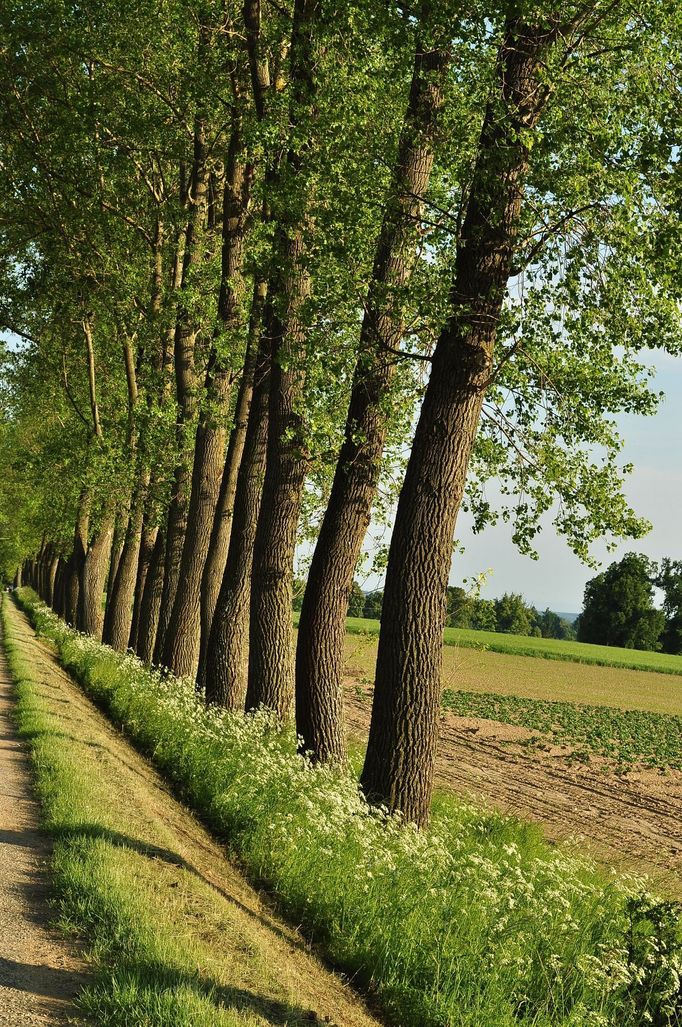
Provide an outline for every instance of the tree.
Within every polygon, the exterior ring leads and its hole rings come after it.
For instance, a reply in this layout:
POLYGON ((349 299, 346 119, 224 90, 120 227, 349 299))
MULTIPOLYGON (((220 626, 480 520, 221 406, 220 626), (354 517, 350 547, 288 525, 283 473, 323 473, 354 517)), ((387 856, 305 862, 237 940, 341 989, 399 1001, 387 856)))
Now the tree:
POLYGON ((384 594, 382 590, 375 590, 366 594, 363 611, 363 616, 368 619, 380 619, 384 594))
POLYGON ((643 555, 628 553, 620 561, 612 563, 607 570, 589 581, 585 589, 583 610, 580 617, 578 641, 604 645, 646 650, 657 650, 661 648, 660 636, 665 626, 665 614, 660 610, 654 608, 654 584, 658 577, 657 565, 643 555))
POLYGON ((348 617, 364 617, 365 594, 357 581, 353 581, 351 591, 348 608, 348 617))
POLYGON ((450 627, 467 628, 471 627, 472 614, 478 597, 469 596, 463 587, 448 586, 446 602, 447 606, 446 625, 450 627))
POLYGON ((422 204, 430 180, 438 125, 450 64, 450 35, 436 15, 444 13, 429 0, 421 5, 410 91, 390 189, 385 205, 360 335, 343 444, 336 467, 332 487, 313 556, 301 613, 296 654, 296 723, 303 750, 311 753, 316 760, 344 762, 346 750, 343 722, 342 667, 345 621, 355 568, 370 519, 392 407, 388 396, 400 354, 400 346, 406 327, 405 293, 415 263, 422 204))
POLYGON ((470 627, 476 630, 487 631, 497 631, 497 619, 495 601, 480 598, 476 598, 473 603, 471 618, 470 627))
POLYGON ((682 562, 664 558, 661 563, 658 576, 655 583, 664 593, 663 609, 666 620, 665 625, 661 638, 661 644, 664 651, 670 653, 678 654, 682 653, 682 562))
MULTIPOLYGON (((444 596, 452 558, 452 539, 472 460, 475 468, 470 502, 478 525, 490 517, 490 505, 476 485, 477 467, 491 468, 513 483, 515 538, 527 550, 554 488, 562 498, 557 519, 576 550, 586 556, 590 540, 606 530, 639 535, 645 528, 629 509, 616 482, 618 445, 604 408, 611 403, 645 409, 650 401, 638 371, 630 374, 614 351, 623 341, 632 354, 640 345, 642 319, 623 299, 633 280, 625 268, 636 268, 642 256, 653 267, 650 245, 634 226, 643 219, 638 200, 630 204, 631 170, 640 165, 642 138, 650 139, 660 172, 671 165, 670 143, 659 144, 660 123, 644 95, 639 67, 620 60, 623 44, 631 48, 639 31, 621 6, 595 3, 561 9, 536 5, 528 23, 511 4, 501 27, 495 70, 459 227, 447 319, 437 341, 398 504, 388 559, 369 741, 361 781, 367 795, 421 825, 428 819, 440 702, 444 596), (584 145, 586 123, 571 71, 581 76, 581 87, 608 113, 606 133, 584 145), (599 318, 583 317, 580 297, 594 310, 586 285, 602 276, 604 247, 610 250, 599 318), (544 195, 550 204, 571 192, 571 205, 538 225, 536 199, 544 195), (531 300, 508 298, 509 280, 523 273, 538 285, 531 300), (611 455, 604 468, 595 467, 591 452, 598 435, 611 455), (631 227, 617 241, 599 208, 631 227), (595 212, 585 238, 575 224, 576 208, 595 212), (575 314, 563 319, 555 300, 567 287, 575 314), (574 171, 582 164, 581 173, 591 164, 589 195, 582 191, 574 171), (577 371, 590 349, 601 356, 587 375, 577 371), (642 121, 631 132, 634 95, 641 98, 642 121), (600 394, 595 385, 603 370, 615 387, 600 394), (568 412, 561 380, 570 384, 574 416, 568 412), (507 336, 507 346, 495 363, 497 335, 507 336), (573 400, 578 380, 589 384, 580 403, 573 400), (624 80, 633 84, 625 107, 619 100, 624 80), (597 39, 600 67, 585 57, 597 39), (572 165, 565 192, 558 168, 572 165), (563 262, 566 247, 571 251, 569 275, 563 262), (592 160, 596 143, 604 173, 592 160), (545 311, 535 324, 532 309, 545 311), (618 339, 613 329, 619 322, 624 330, 618 339), (548 366, 557 367, 558 385, 548 366)), ((651 324, 659 318, 674 349, 680 316, 634 271, 641 286, 635 305, 652 311, 651 324)))
POLYGON ((534 611, 529 608, 521 595, 513 593, 505 593, 501 598, 495 601, 497 630, 504 633, 524 635, 530 635, 534 626, 534 611))
POLYGON ((574 639, 576 636, 575 628, 571 623, 548 608, 541 614, 539 614, 537 622, 541 632, 542 637, 566 640, 574 639))

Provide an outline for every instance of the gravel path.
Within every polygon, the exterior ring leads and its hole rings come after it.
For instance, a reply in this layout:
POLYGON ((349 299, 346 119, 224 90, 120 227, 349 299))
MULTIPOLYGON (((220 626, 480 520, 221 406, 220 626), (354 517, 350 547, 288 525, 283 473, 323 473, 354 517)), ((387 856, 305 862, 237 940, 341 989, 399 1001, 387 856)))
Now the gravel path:
POLYGON ((46 896, 45 864, 49 851, 46 840, 38 829, 38 809, 32 796, 28 758, 16 734, 11 717, 13 702, 12 686, 0 633, 0 1027, 34 1027, 75 1022, 75 1012, 71 1001, 85 981, 83 966, 61 938, 49 927, 50 913, 46 896))

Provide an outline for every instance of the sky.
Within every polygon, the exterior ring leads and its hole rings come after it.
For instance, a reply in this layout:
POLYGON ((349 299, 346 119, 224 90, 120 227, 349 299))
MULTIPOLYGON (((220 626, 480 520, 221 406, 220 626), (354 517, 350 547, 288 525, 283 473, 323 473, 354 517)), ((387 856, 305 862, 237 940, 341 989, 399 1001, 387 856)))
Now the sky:
MULTIPOLYGON (((647 518, 653 525, 651 532, 642 539, 624 542, 611 554, 603 543, 591 550, 603 567, 630 551, 640 552, 658 561, 664 556, 682 560, 682 358, 658 354, 649 361, 658 370, 652 388, 663 391, 666 396, 653 417, 623 415, 618 421, 625 442, 621 462, 634 464, 634 469, 626 482, 625 493, 636 513, 647 518)), ((574 613, 580 613, 585 583, 598 572, 584 565, 557 534, 548 518, 535 544, 540 558, 535 561, 518 553, 511 540, 512 526, 501 524, 487 529, 479 535, 472 535, 470 518, 461 513, 455 535, 465 547, 465 553, 455 557, 450 578, 452 584, 491 570, 480 593, 484 598, 494 598, 511 591, 520 593, 537 608, 574 613)))

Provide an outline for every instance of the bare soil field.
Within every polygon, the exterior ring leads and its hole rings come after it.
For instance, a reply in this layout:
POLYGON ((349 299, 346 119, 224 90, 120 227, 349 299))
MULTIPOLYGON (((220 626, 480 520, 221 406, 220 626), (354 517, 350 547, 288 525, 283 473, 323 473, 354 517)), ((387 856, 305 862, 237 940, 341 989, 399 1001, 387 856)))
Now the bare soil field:
MULTIPOLYGON (((594 757, 587 766, 569 763, 569 747, 552 746, 545 751, 530 750, 521 744, 532 734, 521 727, 443 713, 436 771, 436 786, 538 824, 552 841, 572 839, 578 848, 589 850, 597 859, 615 867, 649 874, 657 889, 677 898, 682 898, 682 771, 634 770, 622 776, 613 773, 605 762, 594 757)), ((356 677, 346 679, 346 715, 348 732, 353 739, 364 744, 369 726, 371 688, 356 677)), ((585 667, 591 674, 603 668, 585 667)))

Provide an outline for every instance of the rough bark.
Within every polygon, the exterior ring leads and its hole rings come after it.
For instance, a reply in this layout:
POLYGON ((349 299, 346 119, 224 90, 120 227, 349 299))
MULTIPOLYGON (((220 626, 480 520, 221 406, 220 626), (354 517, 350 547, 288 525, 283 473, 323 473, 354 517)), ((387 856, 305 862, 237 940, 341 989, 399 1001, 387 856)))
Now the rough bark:
POLYGON ((75 627, 77 623, 80 586, 80 582, 88 546, 90 507, 91 502, 89 492, 83 489, 79 499, 72 552, 65 573, 65 618, 68 624, 75 627))
POLYGON ((404 289, 408 283, 414 262, 421 204, 431 174, 437 125, 449 64, 449 53, 436 45, 429 30, 429 4, 422 4, 421 37, 415 55, 412 83, 390 192, 375 255, 372 280, 367 297, 345 429, 345 438, 338 460, 330 496, 311 563, 300 616, 296 656, 296 725, 303 749, 319 760, 345 761, 342 691, 342 665, 346 615, 356 566, 369 523, 379 477, 390 412, 387 397, 403 332, 404 289))
POLYGON ((534 31, 511 21, 499 52, 496 88, 485 113, 472 185, 457 253, 450 314, 438 341, 398 506, 387 567, 369 743, 361 780, 366 794, 421 826, 428 818, 433 782, 433 769, 441 691, 442 635, 445 617, 445 591, 451 562, 453 534, 490 369, 497 325, 512 268, 524 179, 528 165, 527 137, 539 118, 546 95, 538 80, 538 68, 547 43, 547 31, 534 31))
POLYGON ((243 707, 247 682, 246 649, 249 631, 249 603, 254 544, 263 488, 268 424, 269 354, 264 340, 255 371, 253 397, 249 415, 243 454, 238 474, 229 552, 208 642, 205 671, 206 700, 235 710, 243 707))
POLYGON ((127 525, 128 511, 118 508, 116 514, 113 536, 106 590, 107 598, 107 605, 112 594, 118 565, 122 552, 127 529, 127 525))
POLYGON ((110 559, 115 517, 115 507, 112 501, 105 506, 100 526, 89 548, 84 563, 78 605, 78 629, 101 640, 102 636, 104 617, 104 593, 110 559))
POLYGON ((104 625, 104 642, 118 651, 125 652, 129 641, 133 612, 133 603, 141 541, 145 499, 149 481, 149 471, 143 470, 137 485, 131 508, 125 540, 118 565, 112 591, 107 607, 104 625))
MULTIPOLYGON (((306 212, 306 198, 302 196, 299 210, 294 209, 281 216, 273 242, 273 272, 269 287, 265 321, 272 347, 272 355, 266 471, 254 549, 251 597, 247 708, 265 705, 282 718, 290 716, 294 693, 292 604, 293 564, 301 497, 308 464, 306 431, 302 413, 306 360, 304 307, 312 287, 306 265, 307 239, 310 229, 306 212)), ((292 100, 290 123, 296 129, 300 110, 306 108, 314 115, 314 61, 312 51, 313 34, 319 10, 318 0, 295 0, 290 51, 290 85, 292 100)), ((286 156, 286 173, 302 184, 305 178, 305 161, 294 131, 286 156)))
POLYGON ((162 596, 164 572, 164 558, 166 549, 165 534, 161 527, 157 533, 141 600, 136 647, 137 655, 149 666, 153 660, 162 596))
POLYGON ((267 282, 256 280, 254 288, 247 349, 234 414, 234 423, 230 437, 213 524, 210 543, 202 577, 200 605, 200 642, 198 684, 202 687, 206 685, 205 676, 206 660, 211 629, 227 562, 232 530, 238 475, 244 450, 250 409, 252 400, 258 338, 262 324, 262 311, 267 290, 267 282))
POLYGON ((141 607, 145 589, 147 577, 151 563, 158 531, 158 526, 147 523, 145 515, 142 529, 140 547, 137 565, 137 570, 133 601, 133 612, 128 643, 128 647, 137 653, 140 622, 141 607))
POLYGON ((253 170, 244 163, 240 112, 236 110, 227 157, 223 201, 221 279, 218 307, 221 328, 211 350, 205 384, 206 401, 200 415, 195 441, 191 489, 187 518, 187 525, 179 573, 183 588, 177 590, 164 645, 161 662, 179 676, 196 676, 200 644, 200 605, 202 577, 211 539, 212 528, 221 485, 227 435, 227 420, 232 389, 233 371, 219 350, 223 342, 221 335, 235 335, 240 328, 243 285, 242 263, 253 170))

